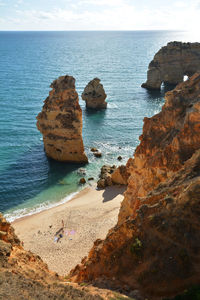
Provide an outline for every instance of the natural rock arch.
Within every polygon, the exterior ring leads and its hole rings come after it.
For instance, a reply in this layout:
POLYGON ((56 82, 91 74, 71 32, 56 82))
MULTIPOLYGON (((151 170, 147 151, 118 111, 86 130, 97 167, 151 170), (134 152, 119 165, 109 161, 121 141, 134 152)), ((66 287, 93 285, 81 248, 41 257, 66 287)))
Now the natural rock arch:
POLYGON ((169 42, 166 46, 162 47, 155 55, 153 60, 149 64, 147 75, 147 81, 141 86, 148 89, 160 89, 162 83, 175 84, 182 82, 185 75, 189 77, 193 75, 196 71, 200 70, 200 43, 191 43, 173 42, 169 42))

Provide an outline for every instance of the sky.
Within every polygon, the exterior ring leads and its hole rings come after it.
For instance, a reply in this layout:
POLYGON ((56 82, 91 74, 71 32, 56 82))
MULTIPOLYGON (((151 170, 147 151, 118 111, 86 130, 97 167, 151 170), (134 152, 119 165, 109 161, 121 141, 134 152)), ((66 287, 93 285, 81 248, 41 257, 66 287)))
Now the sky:
POLYGON ((177 30, 198 31, 200 27, 200 0, 135 0, 0 0, 0 30, 177 30))

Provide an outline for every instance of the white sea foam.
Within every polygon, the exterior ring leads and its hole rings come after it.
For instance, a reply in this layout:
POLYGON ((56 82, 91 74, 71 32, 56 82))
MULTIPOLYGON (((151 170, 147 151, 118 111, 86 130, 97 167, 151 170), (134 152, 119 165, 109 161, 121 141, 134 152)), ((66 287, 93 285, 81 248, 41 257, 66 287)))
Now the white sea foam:
POLYGON ((75 192, 69 195, 58 202, 54 203, 46 202, 39 205, 35 207, 30 208, 18 209, 10 213, 8 213, 4 215, 6 219, 10 222, 12 222, 20 218, 30 216, 37 213, 41 212, 60 205, 65 203, 69 201, 76 195, 81 191, 77 191, 79 192, 75 192))

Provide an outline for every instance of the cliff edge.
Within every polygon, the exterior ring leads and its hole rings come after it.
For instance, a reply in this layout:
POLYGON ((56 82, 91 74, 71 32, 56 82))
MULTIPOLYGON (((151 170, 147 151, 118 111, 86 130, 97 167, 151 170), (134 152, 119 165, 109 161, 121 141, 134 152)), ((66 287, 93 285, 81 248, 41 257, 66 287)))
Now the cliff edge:
POLYGON ((200 238, 199 234, 200 226, 200 200, 199 196, 200 188, 200 73, 196 73, 187 81, 180 84, 172 91, 166 93, 166 100, 161 112, 151 118, 144 118, 143 133, 140 138, 140 144, 136 149, 134 159, 130 158, 126 165, 129 175, 128 186, 119 214, 117 225, 109 231, 105 240, 96 240, 87 258, 83 259, 81 264, 71 271, 71 280, 79 282, 83 281, 100 280, 106 279, 114 286, 120 286, 127 289, 137 289, 147 297, 151 299, 176 295, 189 287, 200 283, 200 238))

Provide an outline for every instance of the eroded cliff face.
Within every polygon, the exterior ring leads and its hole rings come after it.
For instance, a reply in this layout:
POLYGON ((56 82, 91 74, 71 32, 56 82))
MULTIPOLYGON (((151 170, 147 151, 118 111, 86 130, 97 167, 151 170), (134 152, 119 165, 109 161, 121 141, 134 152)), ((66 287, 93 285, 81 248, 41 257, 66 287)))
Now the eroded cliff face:
POLYGON ((87 257, 70 273, 73 281, 87 281, 105 278, 111 281, 114 286, 122 286, 140 290, 148 297, 164 297, 174 295, 195 284, 200 284, 200 238, 199 234, 200 226, 200 199, 199 195, 200 189, 200 73, 196 73, 189 81, 181 83, 172 91, 166 94, 166 100, 161 112, 151 118, 144 118, 143 133, 140 138, 141 142, 135 152, 134 159, 130 158, 126 165, 129 175, 128 186, 120 211, 117 225, 110 230, 105 240, 97 240, 87 257))
POLYGON ((107 96, 104 89, 102 84, 100 83, 100 79, 96 78, 93 79, 93 80, 89 82, 87 86, 85 88, 82 94, 82 99, 86 101, 86 106, 87 108, 96 109, 103 109, 107 108, 107 102, 105 102, 105 100, 107 96))
POLYGON ((59 161, 76 162, 84 163, 88 161, 87 157, 84 152, 84 147, 82 137, 82 111, 80 107, 78 95, 75 89, 75 79, 71 76, 62 76, 55 80, 54 80, 50 87, 53 88, 44 102, 43 110, 37 115, 37 127, 43 135, 44 146, 47 156, 59 161))
POLYGON ((143 133, 140 137, 140 144, 135 150, 134 159, 130 158, 127 163, 127 169, 130 174, 127 191, 119 213, 119 223, 124 221, 127 216, 134 216, 144 197, 161 182, 172 176, 174 172, 180 169, 183 165, 193 154, 196 150, 200 149, 200 73, 196 73, 191 79, 178 85, 175 89, 165 94, 165 102, 161 112, 150 118, 144 118, 143 133))
POLYGON ((155 55, 153 59, 150 63, 148 68, 147 79, 146 83, 143 83, 142 86, 148 89, 160 89, 161 83, 177 84, 183 81, 184 75, 191 76, 200 69, 200 43, 189 43, 175 42, 171 42, 166 45, 160 49, 155 55))

